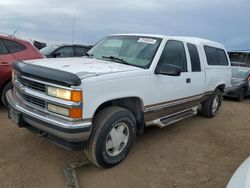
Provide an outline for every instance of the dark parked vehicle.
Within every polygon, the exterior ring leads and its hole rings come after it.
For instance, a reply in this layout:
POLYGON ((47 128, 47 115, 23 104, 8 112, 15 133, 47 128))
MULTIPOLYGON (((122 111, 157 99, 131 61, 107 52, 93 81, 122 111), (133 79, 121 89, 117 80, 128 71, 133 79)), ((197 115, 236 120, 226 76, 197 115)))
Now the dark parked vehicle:
POLYGON ((84 45, 49 45, 39 51, 46 56, 48 58, 53 58, 78 57, 85 56, 87 51, 92 48, 92 46, 84 45))
POLYGON ((228 52, 228 53, 231 63, 232 66, 239 66, 246 67, 250 67, 250 51, 231 51, 233 52, 228 52))
POLYGON ((250 95, 250 68, 238 67, 232 67, 232 87, 231 87, 226 95, 226 97, 230 97, 235 98, 239 101, 243 101, 246 96, 250 95))
POLYGON ((44 58, 44 57, 33 45, 26 41, 15 38, 16 37, 0 35, 0 94, 1 100, 4 105, 7 105, 6 96, 6 92, 10 89, 12 88, 11 78, 12 76, 11 71, 12 73, 12 62, 19 60, 23 60, 38 59, 44 58))

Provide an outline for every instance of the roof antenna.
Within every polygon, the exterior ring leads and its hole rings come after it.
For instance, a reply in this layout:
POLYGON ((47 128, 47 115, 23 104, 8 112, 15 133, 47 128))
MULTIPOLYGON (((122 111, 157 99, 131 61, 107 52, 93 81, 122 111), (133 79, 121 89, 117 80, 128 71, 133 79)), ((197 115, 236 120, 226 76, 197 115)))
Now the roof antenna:
POLYGON ((75 16, 74 14, 73 20, 72 33, 72 45, 74 43, 74 39, 75 25, 75 16))
POLYGON ((11 36, 14 36, 18 31, 16 29, 11 36))

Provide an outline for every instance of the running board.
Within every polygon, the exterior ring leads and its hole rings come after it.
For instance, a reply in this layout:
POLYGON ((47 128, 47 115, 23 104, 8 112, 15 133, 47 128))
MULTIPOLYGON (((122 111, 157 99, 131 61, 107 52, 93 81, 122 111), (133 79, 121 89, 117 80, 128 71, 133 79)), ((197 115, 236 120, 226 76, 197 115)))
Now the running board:
POLYGON ((179 112, 175 114, 172 114, 168 116, 157 119, 147 122, 146 121, 146 126, 157 126, 161 128, 166 127, 166 126, 181 120, 195 115, 197 114, 198 107, 193 107, 193 108, 183 111, 179 112))

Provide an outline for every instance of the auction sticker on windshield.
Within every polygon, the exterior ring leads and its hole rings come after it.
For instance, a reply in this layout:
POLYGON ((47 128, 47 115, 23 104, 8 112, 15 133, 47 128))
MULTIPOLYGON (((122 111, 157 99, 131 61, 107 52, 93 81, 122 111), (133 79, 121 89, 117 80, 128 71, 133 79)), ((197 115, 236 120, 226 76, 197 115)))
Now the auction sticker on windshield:
POLYGON ((155 44, 156 40, 151 38, 139 38, 138 42, 151 44, 155 44))

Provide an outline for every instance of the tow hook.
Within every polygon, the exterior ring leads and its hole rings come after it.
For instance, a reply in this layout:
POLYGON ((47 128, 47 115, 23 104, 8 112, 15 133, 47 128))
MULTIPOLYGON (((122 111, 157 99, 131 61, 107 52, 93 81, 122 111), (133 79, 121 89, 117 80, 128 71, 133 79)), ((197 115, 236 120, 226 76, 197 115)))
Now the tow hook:
POLYGON ((71 188, 80 188, 79 182, 76 175, 76 169, 80 168, 81 167, 85 167, 89 165, 90 164, 89 161, 85 160, 80 160, 82 161, 76 161, 72 163, 66 165, 66 167, 64 169, 64 175, 66 179, 67 186, 71 188))

